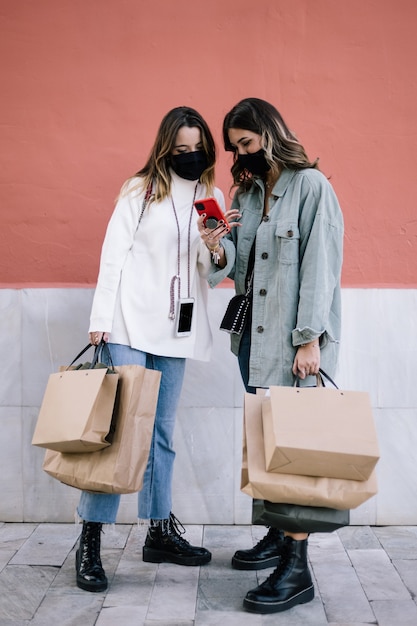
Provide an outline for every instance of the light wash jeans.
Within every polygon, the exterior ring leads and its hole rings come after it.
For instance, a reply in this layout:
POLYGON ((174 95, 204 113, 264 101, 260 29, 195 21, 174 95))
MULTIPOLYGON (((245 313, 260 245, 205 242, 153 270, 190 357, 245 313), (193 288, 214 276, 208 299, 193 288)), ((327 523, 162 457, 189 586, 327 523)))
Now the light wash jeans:
MULTIPOLYGON (((167 519, 171 511, 172 497, 172 478, 175 455, 173 448, 173 437, 177 407, 182 387, 186 360, 182 358, 166 357, 157 356, 130 348, 129 346, 109 343, 110 353, 115 366, 133 364, 145 366, 150 369, 158 370, 162 373, 154 429, 148 462, 144 477, 143 486, 138 495, 138 518, 143 519, 167 519)), ((108 523, 115 523, 121 495, 115 494, 104 494, 82 491, 78 508, 78 515, 85 521, 108 523)))

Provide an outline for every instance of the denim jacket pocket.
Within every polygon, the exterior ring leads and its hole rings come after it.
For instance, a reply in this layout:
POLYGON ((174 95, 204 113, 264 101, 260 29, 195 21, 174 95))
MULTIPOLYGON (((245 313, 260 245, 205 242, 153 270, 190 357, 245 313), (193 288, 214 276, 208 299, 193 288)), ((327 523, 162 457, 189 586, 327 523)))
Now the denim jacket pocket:
POLYGON ((277 238, 278 246, 278 258, 280 262, 288 264, 299 264, 299 252, 300 232, 297 223, 293 222, 278 222, 276 226, 275 234, 277 238))

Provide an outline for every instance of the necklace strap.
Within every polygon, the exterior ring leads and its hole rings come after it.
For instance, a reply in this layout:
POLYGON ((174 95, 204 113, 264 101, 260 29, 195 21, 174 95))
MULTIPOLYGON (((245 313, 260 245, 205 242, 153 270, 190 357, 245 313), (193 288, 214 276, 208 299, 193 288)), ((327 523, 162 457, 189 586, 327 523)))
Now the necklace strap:
MULTIPOLYGON (((171 320, 175 319, 175 285, 177 282, 178 301, 181 296, 181 274, 180 270, 181 252, 181 235, 179 221, 173 197, 171 194, 171 201, 176 222, 177 228, 177 274, 172 277, 170 285, 170 306, 169 317, 171 320)), ((190 267, 191 243, 191 226, 194 209, 194 202, 196 198, 198 183, 195 186, 188 224, 187 247, 187 296, 190 297, 191 268, 190 267)))

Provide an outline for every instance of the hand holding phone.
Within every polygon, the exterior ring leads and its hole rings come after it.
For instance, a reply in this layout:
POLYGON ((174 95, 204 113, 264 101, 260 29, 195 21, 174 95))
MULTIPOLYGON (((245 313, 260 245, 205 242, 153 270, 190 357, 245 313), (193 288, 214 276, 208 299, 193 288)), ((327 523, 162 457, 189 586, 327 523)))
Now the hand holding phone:
POLYGON ((213 196, 209 198, 202 199, 194 201, 194 205, 199 215, 205 214, 206 216, 203 221, 204 227, 212 230, 220 226, 226 227, 227 231, 230 231, 230 226, 225 217, 217 201, 213 196))

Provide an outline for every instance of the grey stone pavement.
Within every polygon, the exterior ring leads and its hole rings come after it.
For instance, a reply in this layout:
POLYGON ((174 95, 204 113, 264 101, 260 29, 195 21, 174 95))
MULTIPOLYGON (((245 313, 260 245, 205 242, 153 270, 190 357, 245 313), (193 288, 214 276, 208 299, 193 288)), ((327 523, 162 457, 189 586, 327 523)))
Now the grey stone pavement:
POLYGON ((309 558, 315 584, 316 597, 312 602, 278 614, 263 616, 247 613, 242 608, 242 600, 246 592, 254 587, 272 571, 246 572, 231 570, 230 559, 235 549, 250 547, 264 534, 264 528, 253 526, 187 526, 187 539, 196 544, 202 544, 212 551, 213 557, 211 563, 200 568, 142 562, 141 551, 146 529, 135 525, 119 524, 106 528, 102 540, 102 560, 110 582, 106 593, 88 593, 75 586, 75 547, 81 526, 73 524, 0 523, 0 626, 22 626, 28 624, 39 626, 278 626, 356 626, 375 623, 380 626, 417 626, 417 527, 388 527, 350 526, 333 533, 310 535, 309 558))

